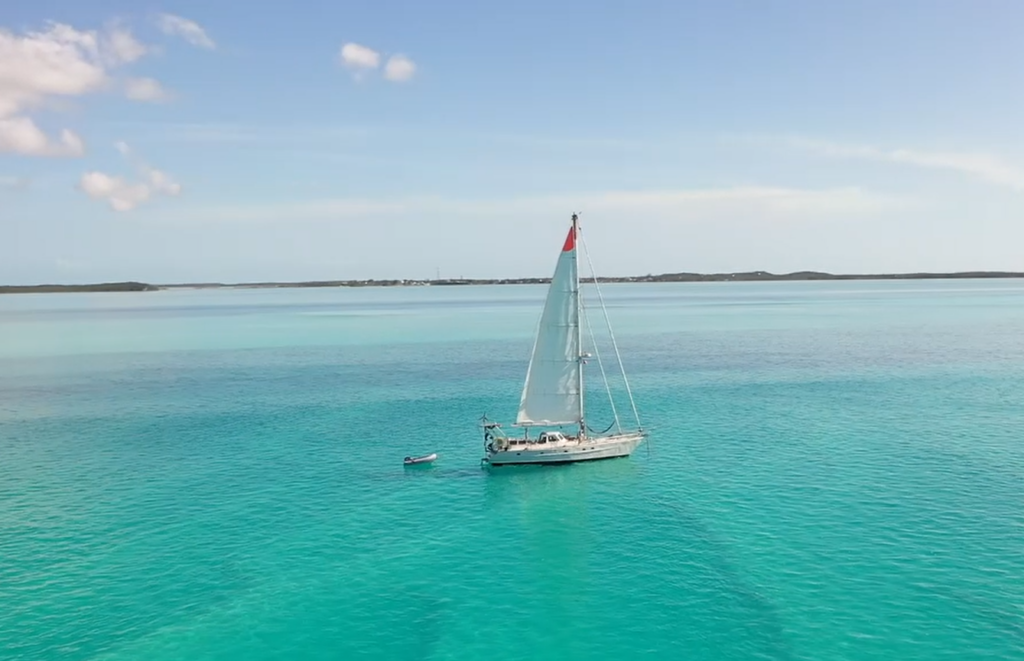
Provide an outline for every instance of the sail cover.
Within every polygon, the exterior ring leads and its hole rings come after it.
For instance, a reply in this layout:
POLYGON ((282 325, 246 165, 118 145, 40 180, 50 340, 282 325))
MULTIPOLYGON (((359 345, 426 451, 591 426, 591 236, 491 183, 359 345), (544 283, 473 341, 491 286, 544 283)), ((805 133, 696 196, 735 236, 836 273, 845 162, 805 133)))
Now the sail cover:
POLYGON ((572 424, 579 423, 581 418, 581 387, 579 363, 580 347, 577 262, 576 257, 576 228, 574 222, 561 252, 549 288, 526 377, 516 423, 523 426, 572 424))

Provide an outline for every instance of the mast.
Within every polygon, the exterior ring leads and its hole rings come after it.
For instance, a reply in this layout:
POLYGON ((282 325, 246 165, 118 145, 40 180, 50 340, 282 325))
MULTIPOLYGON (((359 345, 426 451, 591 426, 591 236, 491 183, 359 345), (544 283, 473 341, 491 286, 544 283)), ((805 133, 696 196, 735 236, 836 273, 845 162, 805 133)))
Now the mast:
POLYGON ((583 438, 585 434, 584 403, 584 376, 583 372, 584 358, 582 339, 582 294, 580 286, 578 257, 579 241, 578 214, 572 213, 573 259, 575 263, 574 274, 574 288, 577 325, 576 329, 577 335, 577 344, 579 356, 577 360, 578 368, 579 392, 579 438, 583 438))

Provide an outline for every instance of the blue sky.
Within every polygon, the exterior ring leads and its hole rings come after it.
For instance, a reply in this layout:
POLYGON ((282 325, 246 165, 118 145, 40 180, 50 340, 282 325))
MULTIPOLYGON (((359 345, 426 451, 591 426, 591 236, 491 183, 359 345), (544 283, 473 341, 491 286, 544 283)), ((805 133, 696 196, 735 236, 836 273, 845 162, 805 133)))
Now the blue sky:
POLYGON ((255 3, 243 12, 236 3, 17 2, 0 10, 0 283, 75 282, 135 279, 153 282, 273 280, 434 276, 548 276, 572 211, 581 211, 589 247, 601 274, 813 269, 847 272, 1024 268, 1024 134, 1024 47, 1017 35, 1024 5, 1008 1, 881 2, 516 2, 255 3))

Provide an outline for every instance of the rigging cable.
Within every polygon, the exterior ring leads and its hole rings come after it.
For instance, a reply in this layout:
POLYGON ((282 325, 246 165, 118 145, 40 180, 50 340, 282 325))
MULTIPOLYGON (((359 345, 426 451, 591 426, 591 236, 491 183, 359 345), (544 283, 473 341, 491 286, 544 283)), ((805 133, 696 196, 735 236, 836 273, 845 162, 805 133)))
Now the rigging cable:
POLYGON ((617 421, 613 421, 605 430, 599 432, 595 430, 588 425, 586 425, 587 429, 592 433, 599 435, 607 433, 613 426, 617 426, 617 421))
POLYGON ((627 379, 619 350, 612 329, 610 321, 601 291, 587 246, 585 238, 580 231, 578 232, 593 277, 594 283, 605 318, 614 351, 618 362, 632 410, 638 426, 642 431, 642 426, 632 393, 627 379))
POLYGON ((595 354, 605 386, 614 419, 613 424, 621 434, 621 425, 614 402, 609 382, 601 358, 592 326, 589 320, 589 316, 586 308, 583 304, 583 298, 581 294, 580 299, 584 321, 587 327, 595 354))

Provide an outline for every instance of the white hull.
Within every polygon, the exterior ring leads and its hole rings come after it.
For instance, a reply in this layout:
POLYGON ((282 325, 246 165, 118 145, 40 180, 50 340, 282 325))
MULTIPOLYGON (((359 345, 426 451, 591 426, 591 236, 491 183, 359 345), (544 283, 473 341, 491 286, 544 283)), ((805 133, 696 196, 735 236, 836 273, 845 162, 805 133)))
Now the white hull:
POLYGON ((493 466, 508 465, 528 465, 560 464, 629 456, 645 437, 644 433, 627 433, 610 436, 567 440, 560 443, 523 443, 502 439, 502 447, 496 447, 494 443, 489 446, 484 461, 493 466))

